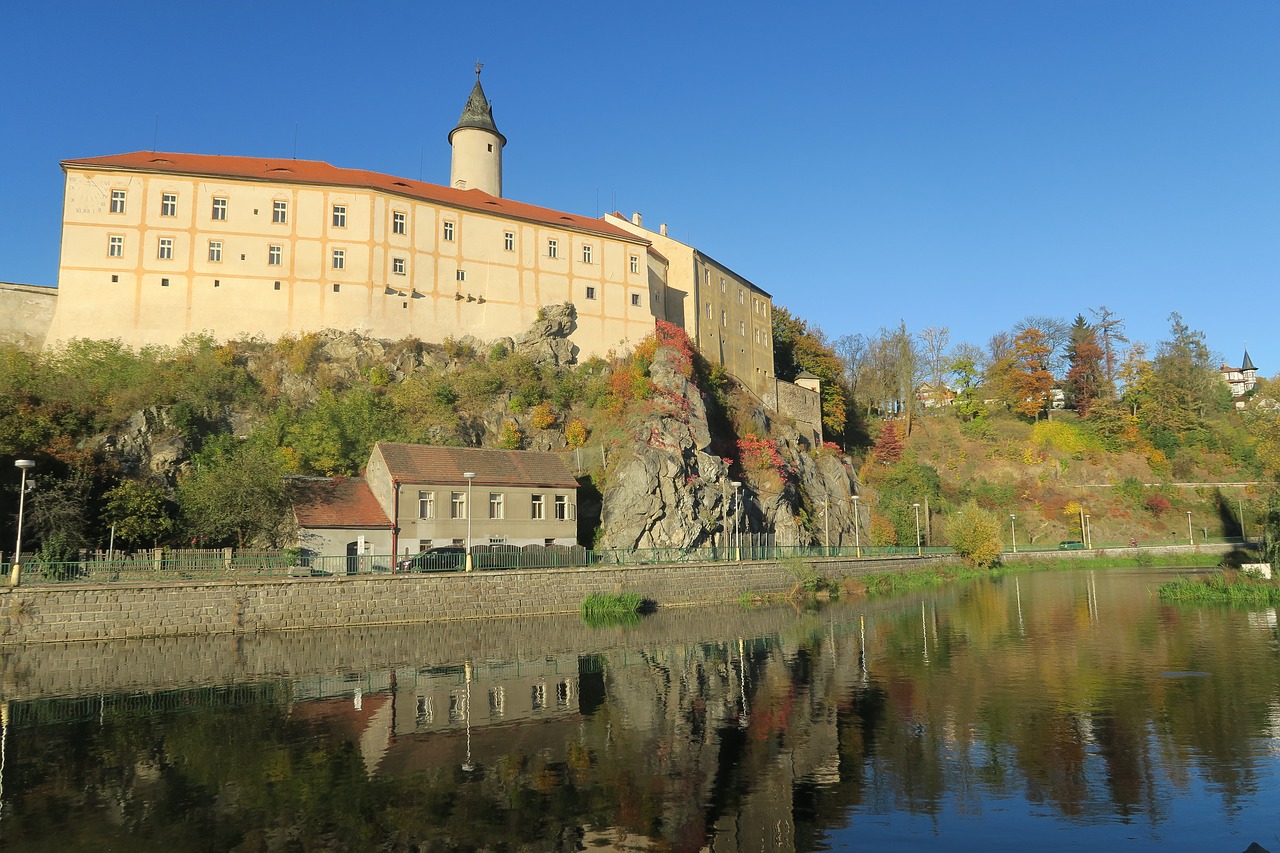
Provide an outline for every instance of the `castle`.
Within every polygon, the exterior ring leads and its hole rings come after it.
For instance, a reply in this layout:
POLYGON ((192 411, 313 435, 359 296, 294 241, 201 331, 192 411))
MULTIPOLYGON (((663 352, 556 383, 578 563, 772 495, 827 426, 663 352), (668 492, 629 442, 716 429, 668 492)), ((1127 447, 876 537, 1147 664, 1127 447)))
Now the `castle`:
POLYGON ((520 335, 551 305, 573 303, 578 318, 570 339, 581 357, 621 352, 652 332, 657 319, 683 326, 709 360, 722 364, 757 395, 775 404, 780 396, 773 370, 770 294, 691 246, 644 228, 640 216, 591 218, 506 199, 502 194, 502 152, 507 140, 498 130, 477 71, 463 114, 448 136, 452 151, 449 187, 306 160, 152 152, 139 152, 64 161, 65 189, 57 302, 46 341, 50 345, 76 338, 115 337, 132 346, 175 344, 189 334, 207 333, 220 340, 256 335, 270 339, 336 327, 390 340, 412 336, 429 342, 470 335, 483 341, 520 335))

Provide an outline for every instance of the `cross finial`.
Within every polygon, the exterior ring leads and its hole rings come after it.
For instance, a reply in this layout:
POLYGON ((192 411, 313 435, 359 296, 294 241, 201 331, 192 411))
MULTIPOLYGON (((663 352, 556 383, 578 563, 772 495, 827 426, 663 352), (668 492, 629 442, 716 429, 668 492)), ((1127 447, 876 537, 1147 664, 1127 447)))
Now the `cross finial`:
POLYGON ((483 67, 483 63, 478 60, 475 64, 475 72, 478 78, 480 75, 483 67))

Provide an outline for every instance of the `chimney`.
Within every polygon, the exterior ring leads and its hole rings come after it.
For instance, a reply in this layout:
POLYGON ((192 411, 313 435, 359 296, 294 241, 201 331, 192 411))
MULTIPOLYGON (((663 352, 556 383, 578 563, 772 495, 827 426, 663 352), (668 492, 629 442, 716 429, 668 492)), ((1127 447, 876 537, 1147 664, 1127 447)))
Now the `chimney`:
POLYGON ((631 220, 632 224, 638 227, 642 227, 642 218, 641 213, 635 211, 632 215, 631 220))
POLYGON ((660 226, 660 230, 659 232, 661 236, 667 236, 667 224, 663 222, 660 226))

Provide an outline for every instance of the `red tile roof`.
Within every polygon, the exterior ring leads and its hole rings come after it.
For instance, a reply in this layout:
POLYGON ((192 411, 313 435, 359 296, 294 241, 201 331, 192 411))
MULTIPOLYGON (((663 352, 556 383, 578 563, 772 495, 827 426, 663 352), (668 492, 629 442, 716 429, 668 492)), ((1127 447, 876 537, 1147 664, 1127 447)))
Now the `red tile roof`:
POLYGON ((298 524, 305 528, 391 528, 391 522, 362 477, 291 477, 287 482, 298 524))
POLYGON ((493 196, 476 189, 462 190, 368 171, 342 168, 320 161, 141 151, 115 155, 64 160, 62 168, 92 168, 139 171, 274 182, 311 184, 373 190, 497 216, 536 222, 571 231, 583 231, 647 246, 648 241, 600 219, 571 214, 493 196))
POLYGON ((465 472, 475 472, 475 486, 539 486, 570 489, 577 487, 577 481, 562 460, 554 453, 436 446, 382 442, 375 444, 375 452, 380 452, 393 478, 397 481, 466 486, 465 472))

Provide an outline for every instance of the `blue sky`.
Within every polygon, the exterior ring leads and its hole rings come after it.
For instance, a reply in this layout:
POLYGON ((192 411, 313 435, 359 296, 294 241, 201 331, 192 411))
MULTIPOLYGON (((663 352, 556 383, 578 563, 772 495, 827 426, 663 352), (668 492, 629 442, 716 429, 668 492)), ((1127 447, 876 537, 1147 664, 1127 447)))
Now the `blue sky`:
POLYGON ((1245 343, 1264 376, 1280 373, 1280 344, 1270 330, 1280 302, 1280 8, 1276 0, 940 0, 821 3, 584 3, 143 3, 23 3, 6 10, 0 147, 0 280, 48 285, 56 282, 62 179, 59 160, 144 149, 258 156, 293 156, 304 158, 447 183, 448 132, 459 118, 479 59, 500 130, 506 135, 504 191, 511 198, 578 213, 639 212, 773 293, 775 301, 834 337, 896 325, 948 327, 953 342, 981 343, 1030 314, 1070 319, 1104 304, 1125 320, 1129 337, 1154 344, 1168 334, 1168 313, 1177 311, 1234 365, 1245 343))

